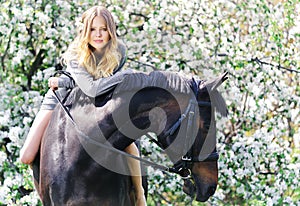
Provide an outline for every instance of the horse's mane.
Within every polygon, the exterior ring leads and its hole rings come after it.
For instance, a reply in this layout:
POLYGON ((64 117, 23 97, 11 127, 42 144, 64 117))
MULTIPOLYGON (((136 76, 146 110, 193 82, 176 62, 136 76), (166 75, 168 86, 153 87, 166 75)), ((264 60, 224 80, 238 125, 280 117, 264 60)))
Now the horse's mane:
MULTIPOLYGON (((191 94, 193 91, 191 87, 193 81, 198 81, 178 73, 165 71, 154 71, 149 73, 137 72, 131 73, 124 75, 124 79, 115 87, 112 87, 112 90, 102 96, 104 101, 106 100, 105 95, 111 97, 111 92, 118 94, 125 92, 138 91, 144 88, 151 87, 158 87, 166 90, 171 92, 178 93, 191 94)), ((211 101, 216 109, 222 116, 226 116, 228 112, 226 104, 224 99, 220 93, 216 90, 211 88, 217 87, 220 82, 220 77, 208 82, 202 81, 200 82, 208 88, 211 101)), ((79 88, 75 88, 76 91, 72 92, 72 96, 77 94, 81 94, 83 92, 79 88)), ((71 96, 67 102, 71 103, 73 101, 71 96)))
POLYGON ((157 87, 170 91, 178 93, 190 94, 192 92, 190 86, 189 82, 190 80, 183 76, 178 74, 178 73, 163 71, 154 71, 150 73, 149 74, 140 72, 138 73, 134 73, 125 76, 123 81, 118 85, 114 92, 117 93, 125 92, 129 91, 138 90, 148 87, 157 87))
POLYGON ((227 112, 227 107, 224 99, 220 93, 216 90, 210 88, 214 86, 217 87, 221 82, 218 77, 213 81, 209 81, 206 85, 204 81, 196 80, 187 77, 182 74, 177 73, 173 72, 163 71, 154 71, 148 74, 140 72, 138 73, 132 73, 125 76, 123 81, 118 85, 114 92, 119 93, 131 91, 137 91, 144 88, 149 87, 159 87, 173 92, 178 93, 190 94, 192 91, 191 86, 193 81, 199 81, 205 85, 210 90, 209 94, 212 102, 217 111, 223 116, 227 116, 228 110, 227 112))

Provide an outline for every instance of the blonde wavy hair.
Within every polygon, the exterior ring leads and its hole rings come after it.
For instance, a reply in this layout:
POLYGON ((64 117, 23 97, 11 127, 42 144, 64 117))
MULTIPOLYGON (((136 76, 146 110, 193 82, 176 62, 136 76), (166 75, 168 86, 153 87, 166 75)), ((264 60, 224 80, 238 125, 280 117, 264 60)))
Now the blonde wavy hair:
POLYGON ((81 21, 78 26, 78 35, 70 45, 67 51, 64 53, 62 58, 64 63, 67 63, 72 60, 77 60, 80 66, 82 66, 96 79, 109 76, 113 74, 114 69, 119 66, 121 55, 118 49, 118 41, 116 33, 116 26, 112 14, 105 8, 101 6, 94 6, 86 11, 82 14, 81 21), (89 39, 91 31, 92 21, 96 16, 100 16, 104 18, 106 22, 107 31, 108 31, 110 38, 109 42, 107 44, 103 49, 103 54, 101 59, 97 64, 96 58, 94 54, 95 49, 89 43, 89 39))

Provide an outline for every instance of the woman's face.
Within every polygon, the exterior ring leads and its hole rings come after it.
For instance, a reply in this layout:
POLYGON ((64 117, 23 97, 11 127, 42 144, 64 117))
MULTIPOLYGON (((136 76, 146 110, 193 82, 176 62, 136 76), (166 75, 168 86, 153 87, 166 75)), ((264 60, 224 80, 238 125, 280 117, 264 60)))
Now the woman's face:
POLYGON ((92 22, 90 35, 89 38, 89 44, 97 50, 95 51, 101 52, 102 48, 103 49, 110 39, 110 36, 107 29, 105 19, 101 16, 95 16, 92 22))

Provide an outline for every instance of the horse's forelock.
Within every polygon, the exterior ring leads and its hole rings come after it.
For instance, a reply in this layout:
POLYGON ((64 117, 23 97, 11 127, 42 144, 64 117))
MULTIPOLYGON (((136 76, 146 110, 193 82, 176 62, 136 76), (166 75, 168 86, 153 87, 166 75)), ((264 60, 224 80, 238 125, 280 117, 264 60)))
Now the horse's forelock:
POLYGON ((220 93, 216 90, 212 91, 214 92, 210 92, 210 95, 211 101, 213 105, 216 109, 216 111, 222 115, 222 116, 226 117, 228 114, 228 112, 225 100, 224 99, 220 93))
POLYGON ((204 82, 205 83, 201 84, 199 88, 202 89, 203 89, 205 86, 209 94, 211 101, 213 104, 213 105, 220 114, 225 117, 228 115, 228 112, 225 100, 224 99, 217 89, 224 81, 228 79, 227 75, 228 73, 229 72, 225 72, 218 77, 212 80, 204 82))

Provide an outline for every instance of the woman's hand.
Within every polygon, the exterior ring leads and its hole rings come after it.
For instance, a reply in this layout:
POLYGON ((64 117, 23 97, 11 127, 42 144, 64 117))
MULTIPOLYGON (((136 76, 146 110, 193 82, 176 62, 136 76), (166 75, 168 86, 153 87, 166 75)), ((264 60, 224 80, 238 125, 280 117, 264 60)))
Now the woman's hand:
POLYGON ((57 90, 58 88, 58 78, 56 77, 50 77, 48 80, 48 86, 53 90, 57 90))

